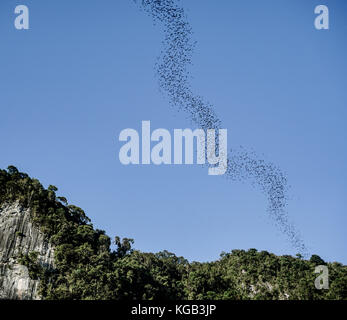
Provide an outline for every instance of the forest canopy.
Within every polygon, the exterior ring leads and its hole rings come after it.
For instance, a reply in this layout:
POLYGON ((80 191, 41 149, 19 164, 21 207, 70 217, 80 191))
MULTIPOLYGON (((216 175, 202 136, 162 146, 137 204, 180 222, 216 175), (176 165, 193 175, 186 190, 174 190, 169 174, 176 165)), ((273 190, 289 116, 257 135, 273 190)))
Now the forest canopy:
POLYGON ((5 204, 17 202, 22 206, 30 209, 31 219, 44 234, 55 248, 55 261, 54 268, 48 268, 38 263, 36 252, 18 256, 18 262, 27 266, 31 278, 40 280, 40 293, 43 299, 98 299, 105 300, 144 299, 148 300, 157 299, 177 300, 192 299, 347 299, 347 267, 337 262, 327 263, 317 255, 313 255, 308 261, 299 256, 293 257, 289 255, 278 256, 268 252, 255 249, 243 250, 233 250, 228 253, 222 253, 217 261, 209 262, 189 262, 185 259, 167 251, 156 253, 145 253, 133 248, 134 240, 127 238, 121 239, 116 236, 113 240, 101 230, 95 228, 83 210, 76 206, 69 204, 65 197, 57 196, 58 188, 51 184, 46 190, 39 181, 30 177, 13 166, 9 166, 7 170, 0 170, 0 208, 5 204), (317 276, 314 272, 315 267, 322 264, 327 265, 329 272, 329 290, 316 290, 314 283, 317 276), (115 249, 111 250, 113 242, 115 249))

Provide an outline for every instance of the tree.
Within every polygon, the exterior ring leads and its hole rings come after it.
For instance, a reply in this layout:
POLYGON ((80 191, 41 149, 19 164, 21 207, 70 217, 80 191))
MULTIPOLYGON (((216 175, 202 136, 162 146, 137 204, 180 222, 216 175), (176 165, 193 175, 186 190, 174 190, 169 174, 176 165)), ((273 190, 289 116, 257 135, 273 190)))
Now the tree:
POLYGON ((58 191, 58 188, 57 187, 53 185, 49 185, 48 189, 46 190, 56 192, 58 191))
POLYGON ((314 255, 311 256, 310 261, 311 262, 315 264, 316 265, 324 265, 326 264, 324 260, 319 257, 319 256, 314 254, 314 255))
POLYGON ((57 197, 57 199, 63 203, 63 204, 67 206, 68 204, 68 202, 66 198, 64 197, 57 197))
POLYGON ((123 257, 132 251, 131 246, 133 243, 134 245, 134 239, 128 238, 123 238, 121 241, 120 237, 116 236, 114 242, 114 243, 117 247, 116 253, 119 258, 121 258, 123 257))
POLYGON ((7 171, 8 169, 9 174, 11 174, 11 175, 19 173, 18 169, 14 166, 13 165, 9 165, 11 166, 8 166, 7 171))

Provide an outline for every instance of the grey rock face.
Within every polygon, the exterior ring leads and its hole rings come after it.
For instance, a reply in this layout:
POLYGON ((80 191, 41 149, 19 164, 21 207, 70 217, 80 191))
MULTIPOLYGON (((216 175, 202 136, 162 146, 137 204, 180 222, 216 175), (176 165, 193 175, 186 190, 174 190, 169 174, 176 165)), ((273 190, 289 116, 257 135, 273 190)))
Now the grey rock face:
POLYGON ((43 233, 31 222, 29 209, 23 208, 17 203, 7 204, 0 207, 0 299, 21 299, 25 300, 34 299, 40 299, 38 292, 39 280, 34 280, 30 279, 27 267, 18 263, 18 257, 20 253, 27 254, 30 252, 38 252, 38 262, 44 267, 54 268, 54 249, 48 241, 43 233))

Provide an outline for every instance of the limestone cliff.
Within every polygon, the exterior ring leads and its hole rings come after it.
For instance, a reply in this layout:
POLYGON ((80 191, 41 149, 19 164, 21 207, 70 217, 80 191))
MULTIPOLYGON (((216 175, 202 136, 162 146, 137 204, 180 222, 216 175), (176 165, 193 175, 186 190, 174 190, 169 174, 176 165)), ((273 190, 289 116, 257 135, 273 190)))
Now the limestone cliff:
POLYGON ((45 267, 52 268, 54 263, 54 249, 48 241, 43 233, 31 222, 29 209, 23 208, 17 202, 10 204, 5 204, 0 207, 0 299, 21 299, 25 300, 34 299, 39 299, 38 290, 39 280, 34 280, 30 279, 28 270, 26 266, 19 264, 18 258, 21 253, 26 255, 32 252, 38 252, 38 263, 45 267))

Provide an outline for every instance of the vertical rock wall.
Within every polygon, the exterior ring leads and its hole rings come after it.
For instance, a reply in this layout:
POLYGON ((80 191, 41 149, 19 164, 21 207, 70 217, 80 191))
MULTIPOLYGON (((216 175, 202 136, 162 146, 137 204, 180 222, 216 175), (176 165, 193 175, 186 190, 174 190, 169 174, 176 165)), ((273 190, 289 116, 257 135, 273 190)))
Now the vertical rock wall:
POLYGON ((5 204, 0 207, 0 299, 40 299, 38 292, 39 281, 30 279, 27 267, 23 266, 18 263, 18 257, 20 253, 27 254, 34 251, 39 253, 38 257, 38 261, 42 266, 49 267, 53 267, 54 259, 54 249, 45 237, 45 235, 31 222, 29 209, 23 208, 17 203, 5 204))

